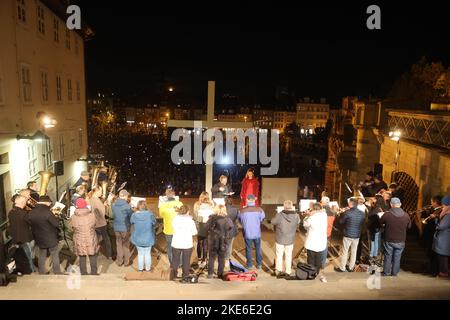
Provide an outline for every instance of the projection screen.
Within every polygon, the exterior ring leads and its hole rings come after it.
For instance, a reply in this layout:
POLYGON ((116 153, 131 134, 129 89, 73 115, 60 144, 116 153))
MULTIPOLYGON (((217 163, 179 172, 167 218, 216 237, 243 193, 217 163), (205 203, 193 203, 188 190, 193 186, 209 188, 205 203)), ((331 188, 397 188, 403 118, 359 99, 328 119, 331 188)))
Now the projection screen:
POLYGON ((299 178, 269 178, 263 177, 262 179, 261 204, 283 204, 285 200, 292 200, 297 207, 298 185, 299 178))

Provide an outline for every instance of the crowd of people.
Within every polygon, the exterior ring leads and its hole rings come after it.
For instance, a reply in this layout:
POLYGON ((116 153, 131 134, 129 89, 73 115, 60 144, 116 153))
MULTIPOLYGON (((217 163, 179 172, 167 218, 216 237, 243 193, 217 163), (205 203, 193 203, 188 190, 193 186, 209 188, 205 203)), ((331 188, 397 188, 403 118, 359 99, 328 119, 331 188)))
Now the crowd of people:
MULTIPOLYGON (((72 198, 73 213, 69 223, 73 233, 73 253, 79 258, 80 274, 88 275, 87 262, 89 258, 90 275, 98 275, 97 260, 101 248, 106 258, 112 260, 119 266, 130 266, 132 245, 137 249, 138 272, 152 272, 151 249, 158 241, 155 231, 158 219, 162 219, 167 255, 171 268, 172 278, 177 278, 178 268, 182 268, 181 282, 190 282, 191 258, 195 248, 197 255, 199 268, 207 267, 208 278, 223 277, 232 257, 234 240, 241 229, 245 245, 246 268, 260 270, 264 266, 261 246, 262 224, 266 220, 266 214, 259 204, 259 181, 253 169, 248 169, 242 182, 240 206, 233 206, 232 197, 234 193, 227 176, 222 175, 209 193, 203 190, 192 208, 180 201, 173 188, 167 188, 160 204, 158 218, 147 206, 146 201, 140 201, 132 207, 129 192, 123 188, 114 199, 103 194, 103 190, 99 185, 89 186, 87 172, 83 172, 75 185, 76 191, 72 198), (113 253, 110 235, 107 230, 107 217, 108 205, 111 209, 113 218, 112 226, 117 249, 113 253)), ((369 256, 371 264, 381 264, 384 276, 397 276, 400 271, 400 261, 405 246, 407 230, 411 227, 411 218, 402 208, 402 199, 393 196, 387 185, 381 187, 373 198, 353 197, 348 199, 348 207, 341 209, 330 205, 330 198, 324 192, 320 202, 311 202, 310 209, 299 213, 291 200, 285 201, 283 207, 269 222, 275 229, 275 269, 272 275, 278 278, 289 278, 292 273, 292 254, 299 225, 306 230, 305 248, 307 252, 307 263, 315 269, 320 281, 327 282, 324 271, 332 232, 336 227, 342 230, 343 236, 339 261, 334 269, 337 272, 354 272, 364 226, 369 230, 370 245, 369 256)), ((28 274, 36 271, 33 258, 34 246, 38 247, 38 274, 48 274, 46 267, 47 255, 51 257, 53 274, 61 274, 59 256, 59 235, 60 221, 51 208, 52 200, 44 194, 30 203, 36 187, 31 181, 26 188, 14 197, 14 206, 9 215, 12 243, 24 252, 25 262, 19 265, 28 274)), ((434 226, 430 243, 430 262, 435 268, 432 272, 439 277, 448 277, 448 258, 450 254, 450 196, 445 197, 433 197, 432 204, 434 209, 429 218, 429 224, 434 226)))

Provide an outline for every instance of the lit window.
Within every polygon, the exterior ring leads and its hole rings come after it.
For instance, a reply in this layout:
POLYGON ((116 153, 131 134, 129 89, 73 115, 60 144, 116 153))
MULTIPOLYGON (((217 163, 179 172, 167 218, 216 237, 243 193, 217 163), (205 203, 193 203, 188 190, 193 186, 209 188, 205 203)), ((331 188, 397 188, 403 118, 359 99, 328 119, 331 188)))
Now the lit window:
POLYGON ((70 50, 71 48, 70 32, 70 30, 68 29, 66 29, 66 48, 70 50))
POLYGON ((26 23, 26 9, 25 0, 17 0, 17 15, 18 21, 23 22, 21 23, 26 23))
POLYGON ((48 74, 44 71, 42 71, 41 74, 41 79, 42 97, 42 101, 44 102, 48 102, 48 74))
POLYGON ((55 42, 59 43, 59 22, 58 18, 54 17, 53 23, 54 31, 54 40, 55 42))
POLYGON ((68 101, 71 102, 72 100, 72 83, 71 79, 69 79, 67 80, 67 84, 68 88, 67 86, 68 97, 68 101))
POLYGON ((31 83, 30 70, 29 66, 25 65, 22 65, 21 70, 21 78, 22 88, 23 102, 26 103, 30 103, 32 102, 31 91, 31 83))
POLYGON ((62 101, 62 91, 61 76, 56 76, 56 89, 57 97, 57 101, 60 102, 62 101))
POLYGON ((45 35, 45 24, 44 11, 44 7, 40 5, 39 4, 37 8, 38 24, 38 31, 43 35, 45 35))
POLYGON ((30 177, 34 176, 37 172, 37 156, 34 145, 30 145, 27 149, 28 153, 28 173, 29 177, 30 177))
POLYGON ((51 167, 53 162, 53 150, 52 143, 51 139, 46 139, 45 153, 46 167, 47 169, 51 167))

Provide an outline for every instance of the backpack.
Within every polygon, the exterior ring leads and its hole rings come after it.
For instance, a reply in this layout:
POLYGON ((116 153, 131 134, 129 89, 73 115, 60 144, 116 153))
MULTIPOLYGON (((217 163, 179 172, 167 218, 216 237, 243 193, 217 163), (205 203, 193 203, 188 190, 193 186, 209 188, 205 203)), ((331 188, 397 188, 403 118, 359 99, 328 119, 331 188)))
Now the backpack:
POLYGON ((225 273, 223 279, 225 281, 256 281, 257 275, 257 273, 253 271, 243 272, 235 272, 232 271, 225 273))
POLYGON ((296 278, 299 280, 311 280, 315 279, 317 275, 317 271, 316 267, 306 263, 299 262, 297 265, 296 273, 296 278))

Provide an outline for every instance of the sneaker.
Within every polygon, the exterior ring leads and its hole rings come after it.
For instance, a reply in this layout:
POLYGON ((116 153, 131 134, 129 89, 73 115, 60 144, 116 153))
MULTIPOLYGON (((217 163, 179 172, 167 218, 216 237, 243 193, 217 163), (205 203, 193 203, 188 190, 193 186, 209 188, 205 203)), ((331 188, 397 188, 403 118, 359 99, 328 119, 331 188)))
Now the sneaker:
POLYGON ((326 283, 327 283, 327 280, 325 276, 320 276, 319 279, 321 282, 326 283))
POLYGON ((257 268, 258 270, 262 270, 262 266, 260 265, 258 265, 257 268))
POLYGON ((207 278, 209 279, 213 279, 213 274, 208 274, 207 278))
POLYGON ((342 273, 347 271, 341 269, 337 267, 334 267, 334 271, 342 273))
POLYGON ((354 268, 352 269, 350 269, 347 265, 346 268, 347 272, 354 272, 354 268))
POLYGON ((185 284, 190 283, 190 282, 189 278, 182 278, 184 279, 180 280, 180 283, 185 284))

